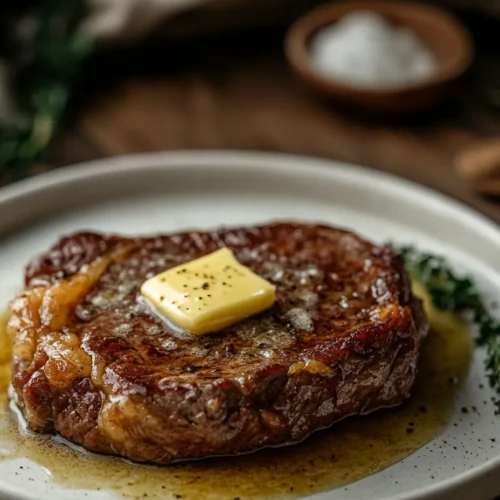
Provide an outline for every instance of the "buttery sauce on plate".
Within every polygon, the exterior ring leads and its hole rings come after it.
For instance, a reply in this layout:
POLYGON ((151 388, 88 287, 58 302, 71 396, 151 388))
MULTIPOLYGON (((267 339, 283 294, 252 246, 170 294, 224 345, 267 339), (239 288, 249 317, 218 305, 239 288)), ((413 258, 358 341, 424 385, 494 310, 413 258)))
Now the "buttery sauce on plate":
MULTIPOLYGON (((467 375, 472 355, 473 343, 466 325, 452 315, 433 310, 426 299, 426 308, 433 328, 422 350, 419 374, 411 397, 402 407, 379 411, 368 416, 350 418, 314 435, 301 444, 283 448, 263 450, 256 453, 235 458, 221 458, 161 467, 134 465, 118 458, 100 456, 74 449, 57 442, 54 438, 19 432, 16 421, 8 409, 6 391, 9 379, 10 346, 5 331, 6 320, 0 321, 0 428, 6 429, 0 436, 1 448, 9 447, 15 451, 0 456, 0 461, 27 458, 44 468, 56 484, 69 488, 100 490, 111 490, 127 499, 171 499, 195 500, 201 498, 216 500, 291 498, 319 492, 342 486, 379 471, 403 459, 440 434, 446 426, 452 414, 456 392, 467 375)), ((421 289, 416 292, 427 299, 421 289)))

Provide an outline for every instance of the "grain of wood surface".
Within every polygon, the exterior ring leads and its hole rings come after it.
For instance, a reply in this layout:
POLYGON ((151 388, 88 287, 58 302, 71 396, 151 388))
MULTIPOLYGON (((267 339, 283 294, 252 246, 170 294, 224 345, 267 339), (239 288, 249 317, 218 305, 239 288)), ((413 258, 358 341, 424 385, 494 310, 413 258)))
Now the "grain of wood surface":
POLYGON ((282 33, 262 31, 259 36, 210 39, 204 43, 154 44, 102 56, 93 65, 90 79, 84 83, 85 98, 73 126, 62 134, 56 143, 51 164, 40 169, 102 157, 154 151, 221 149, 272 151, 336 159, 392 173, 433 188, 469 204, 500 223, 500 206, 495 201, 476 195, 454 170, 454 158, 458 151, 480 138, 500 132, 500 118, 488 111, 470 95, 468 83, 464 83, 448 105, 432 114, 404 123, 388 123, 344 113, 311 95, 291 74, 283 58, 282 33))

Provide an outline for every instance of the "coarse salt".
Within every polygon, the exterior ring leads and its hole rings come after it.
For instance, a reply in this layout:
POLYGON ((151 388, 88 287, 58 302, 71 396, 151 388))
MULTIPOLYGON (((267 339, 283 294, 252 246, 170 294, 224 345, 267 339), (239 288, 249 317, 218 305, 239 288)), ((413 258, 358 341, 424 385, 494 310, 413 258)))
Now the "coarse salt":
POLYGON ((291 323, 294 328, 298 330, 311 331, 314 326, 313 320, 310 315, 306 310, 299 308, 293 308, 287 312, 286 317, 291 323))
POLYGON ((380 88, 417 83, 433 77, 439 68, 435 57, 418 37, 408 29, 392 25, 383 17, 371 11, 358 11, 344 17, 337 23, 321 30, 312 40, 310 53, 311 63, 316 71, 322 75, 356 87, 365 88, 380 88))

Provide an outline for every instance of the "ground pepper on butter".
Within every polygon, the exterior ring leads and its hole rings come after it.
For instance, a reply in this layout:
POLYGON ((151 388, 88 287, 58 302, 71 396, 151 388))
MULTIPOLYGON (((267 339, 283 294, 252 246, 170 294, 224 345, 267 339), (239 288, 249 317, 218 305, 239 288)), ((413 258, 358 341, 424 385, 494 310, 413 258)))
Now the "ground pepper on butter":
POLYGON ((147 280, 141 287, 141 293, 155 308, 158 313, 169 321, 195 335, 202 335, 219 331, 246 318, 262 312, 272 306, 276 299, 274 285, 254 273, 248 268, 239 263, 229 248, 222 249, 183 265, 166 271, 147 280), (197 292, 192 295, 185 292, 197 292))

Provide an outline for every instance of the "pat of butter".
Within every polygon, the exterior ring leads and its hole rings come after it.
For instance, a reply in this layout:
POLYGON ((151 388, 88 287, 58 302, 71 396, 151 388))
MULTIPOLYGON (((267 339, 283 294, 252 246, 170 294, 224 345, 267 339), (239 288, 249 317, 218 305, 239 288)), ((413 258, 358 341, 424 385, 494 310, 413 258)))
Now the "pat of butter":
POLYGON ((272 306, 275 301, 275 287, 270 283, 239 263, 229 249, 223 248, 216 252, 164 272, 144 282, 141 288, 141 293, 163 314, 179 326, 196 335, 201 335, 218 331, 265 310, 272 306))

